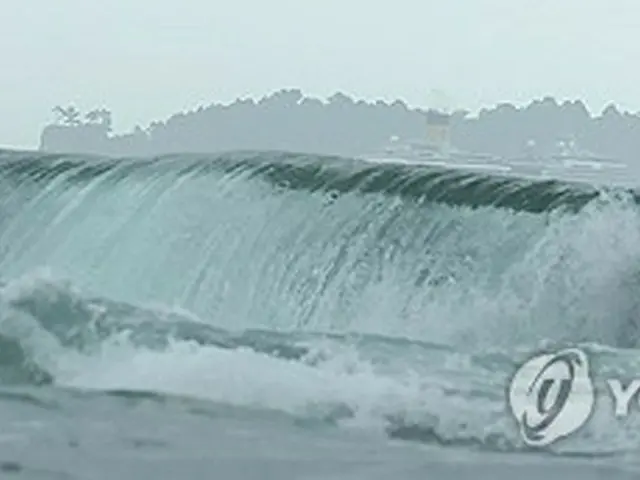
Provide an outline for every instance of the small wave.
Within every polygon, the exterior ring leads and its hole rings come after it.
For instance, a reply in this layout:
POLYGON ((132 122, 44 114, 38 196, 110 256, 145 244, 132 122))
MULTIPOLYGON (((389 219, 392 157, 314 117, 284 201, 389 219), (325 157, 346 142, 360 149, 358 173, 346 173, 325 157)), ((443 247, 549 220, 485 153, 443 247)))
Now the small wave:
MULTIPOLYGON (((13 347, 1 350, 0 371, 12 373, 0 377, 3 388, 17 383, 31 385, 52 384, 57 387, 91 391, 132 402, 149 401, 164 402, 179 398, 201 399, 235 408, 276 412, 286 415, 298 426, 337 425, 385 429, 394 437, 401 430, 395 422, 403 412, 418 411, 424 409, 425 379, 407 369, 405 361, 416 361, 413 350, 441 359, 453 353, 447 348, 409 340, 315 333, 290 333, 256 330, 226 331, 175 313, 84 296, 70 284, 48 276, 31 276, 5 284, 0 290, 0 303, 3 315, 0 325, 0 339, 13 347)), ((3 389, 0 402, 19 398, 3 389)), ((480 396, 475 401, 487 401, 480 396)), ((446 393, 444 384, 439 391, 446 393)))
POLYGON ((51 383, 53 379, 46 366, 38 366, 29 351, 35 348, 30 343, 39 335, 55 342, 58 346, 89 354, 96 353, 104 343, 113 338, 125 338, 133 346, 162 351, 170 346, 171 342, 189 342, 203 346, 213 346, 224 349, 247 348, 257 352, 285 359, 300 359, 309 353, 307 348, 290 343, 280 334, 268 331, 252 330, 240 332, 230 332, 194 319, 191 315, 164 309, 145 308, 106 299, 85 297, 67 282, 54 278, 47 274, 43 276, 37 274, 0 286, 0 302, 4 313, 0 322, 0 383, 22 382, 38 384, 51 383))
MULTIPOLYGON (((48 384, 83 397, 105 396, 127 404, 152 402, 169 407, 176 405, 192 415, 236 417, 256 423, 284 421, 302 428, 334 427, 373 431, 394 439, 449 447, 499 452, 525 452, 531 450, 523 444, 505 412, 504 387, 517 364, 529 351, 493 349, 465 353, 450 345, 374 335, 252 330, 228 331, 214 327, 183 312, 139 306, 86 296, 68 283, 46 276, 34 276, 6 283, 0 290, 0 305, 4 313, 0 327, 0 339, 10 339, 12 347, 0 350, 0 371, 14 373, 0 377, 0 401, 26 401, 42 408, 60 408, 38 393, 6 390, 17 382, 31 386, 48 384), (100 315, 91 314, 99 304, 100 315)), ((620 454, 625 448, 588 449, 571 447, 547 452, 555 455, 591 457, 620 454)), ((606 359, 617 352, 593 346, 584 347, 606 359)), ((614 359, 625 364, 630 360, 627 352, 614 359)), ((591 431, 584 437, 591 443, 595 437, 591 431)), ((617 435, 631 435, 624 428, 617 435)), ((603 431, 610 436, 611 424, 603 431)))

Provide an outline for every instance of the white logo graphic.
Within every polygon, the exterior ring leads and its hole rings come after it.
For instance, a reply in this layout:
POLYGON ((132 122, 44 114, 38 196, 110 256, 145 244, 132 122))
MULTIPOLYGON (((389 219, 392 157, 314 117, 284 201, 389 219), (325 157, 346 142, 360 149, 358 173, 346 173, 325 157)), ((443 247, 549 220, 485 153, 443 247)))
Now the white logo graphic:
POLYGON ((536 356, 520 367, 511 381, 509 393, 509 401, 512 412, 519 425, 522 438, 527 445, 535 447, 547 446, 557 440, 573 433, 586 423, 592 412, 595 400, 593 384, 590 376, 588 359, 585 353, 578 349, 567 349, 555 353, 536 356))

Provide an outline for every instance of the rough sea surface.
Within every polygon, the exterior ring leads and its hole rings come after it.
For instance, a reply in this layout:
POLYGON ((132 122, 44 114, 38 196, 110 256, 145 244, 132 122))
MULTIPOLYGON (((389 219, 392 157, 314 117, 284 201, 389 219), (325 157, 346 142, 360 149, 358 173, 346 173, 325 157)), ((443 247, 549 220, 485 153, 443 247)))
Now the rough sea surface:
POLYGON ((640 214, 630 168, 555 163, 547 172, 535 167, 430 165, 253 152, 213 156, 180 155, 149 159, 115 159, 0 151, 0 478, 51 479, 485 479, 638 479, 640 475, 640 410, 635 402, 628 418, 616 419, 604 383, 605 376, 640 377, 640 214), (518 366, 539 351, 577 344, 591 356, 598 397, 593 418, 573 436, 536 451, 524 444, 507 405, 507 386, 518 366))

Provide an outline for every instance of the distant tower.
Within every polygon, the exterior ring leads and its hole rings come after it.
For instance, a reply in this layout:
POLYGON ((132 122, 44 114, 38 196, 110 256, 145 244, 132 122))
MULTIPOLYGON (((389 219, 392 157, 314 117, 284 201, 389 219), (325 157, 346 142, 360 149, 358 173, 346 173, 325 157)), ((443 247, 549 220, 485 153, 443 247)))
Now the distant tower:
POLYGON ((429 147, 440 152, 448 152, 450 144, 451 115, 436 110, 430 109, 427 113, 427 121, 426 142, 429 147))

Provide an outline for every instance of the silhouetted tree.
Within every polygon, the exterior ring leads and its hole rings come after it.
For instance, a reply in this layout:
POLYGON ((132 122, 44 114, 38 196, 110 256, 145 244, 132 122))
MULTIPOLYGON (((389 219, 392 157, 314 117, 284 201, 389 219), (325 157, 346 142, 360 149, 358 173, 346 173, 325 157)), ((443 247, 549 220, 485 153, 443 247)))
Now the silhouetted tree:
POLYGON ((80 113, 78 109, 74 106, 63 107, 59 106, 54 106, 53 111, 58 117, 58 121, 63 124, 71 126, 75 126, 80 125, 80 113))
POLYGON ((100 116, 98 110, 92 110, 88 112, 85 115, 86 120, 90 123, 98 123, 100 116))

